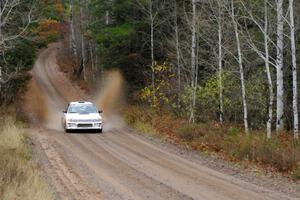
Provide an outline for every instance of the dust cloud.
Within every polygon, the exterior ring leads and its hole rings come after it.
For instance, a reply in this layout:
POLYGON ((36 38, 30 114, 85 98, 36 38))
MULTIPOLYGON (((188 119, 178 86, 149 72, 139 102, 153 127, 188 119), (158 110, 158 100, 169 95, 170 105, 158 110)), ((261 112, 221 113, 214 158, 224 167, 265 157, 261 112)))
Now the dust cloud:
POLYGON ((104 123, 105 130, 109 130, 113 128, 119 128, 123 126, 124 126, 123 120, 121 119, 120 114, 119 114, 122 107, 125 103, 125 97, 124 99, 125 91, 125 82, 122 75, 120 71, 116 69, 108 71, 103 75, 104 79, 102 82, 101 86, 97 92, 94 93, 96 94, 93 99, 93 100, 97 106, 99 108, 104 111, 103 112, 104 123))
POLYGON ((48 114, 48 109, 47 104, 42 91, 38 85, 36 80, 33 77, 28 85, 27 91, 24 97, 23 111, 24 111, 28 118, 30 122, 35 124, 39 123, 44 122, 47 120, 48 114))
MULTIPOLYGON (((46 82, 41 89, 40 86, 34 77, 29 84, 27 92, 24 98, 24 102, 23 109, 32 124, 37 125, 41 125, 41 124, 50 129, 57 130, 62 130, 61 119, 62 115, 62 111, 67 102, 64 100, 72 101, 83 100, 85 99, 72 99, 75 97, 88 99, 95 103, 99 109, 103 110, 104 132, 116 128, 120 128, 124 126, 123 120, 120 116, 120 110, 125 103, 124 92, 125 89, 124 84, 125 82, 121 73, 119 70, 111 70, 104 74, 104 78, 99 87, 94 90, 93 95, 89 96, 77 90, 73 90, 57 86, 57 87, 46 82), (64 92, 56 92, 57 88, 64 92)), ((68 87, 75 87, 66 79, 68 87)), ((54 76, 50 78, 56 78, 59 76, 54 76)))

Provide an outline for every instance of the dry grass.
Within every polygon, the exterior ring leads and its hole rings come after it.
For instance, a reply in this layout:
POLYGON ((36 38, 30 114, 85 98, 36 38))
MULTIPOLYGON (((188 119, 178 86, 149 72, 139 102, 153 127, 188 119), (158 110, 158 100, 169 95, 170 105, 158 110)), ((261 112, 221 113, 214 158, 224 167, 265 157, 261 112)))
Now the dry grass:
POLYGON ((149 130, 154 133, 160 136, 168 139, 177 144, 186 146, 187 145, 196 150, 218 153, 221 157, 231 161, 240 161, 249 163, 250 162, 270 171, 274 171, 281 172, 285 174, 292 174, 296 178, 300 179, 300 144, 293 140, 292 134, 285 133, 275 136, 270 140, 266 139, 265 130, 253 132, 248 137, 243 131, 243 129, 237 126, 227 125, 220 126, 218 123, 190 124, 186 121, 182 119, 177 119, 169 114, 159 115, 152 111, 139 107, 132 106, 127 108, 124 112, 126 122, 139 131, 143 133, 149 130))
POLYGON ((2 118, 0 126, 0 199, 5 200, 49 200, 53 199, 52 193, 50 191, 46 183, 40 178, 40 174, 38 168, 32 163, 31 158, 31 154, 30 149, 28 145, 24 136, 24 132, 20 126, 21 125, 16 125, 14 118, 2 118))

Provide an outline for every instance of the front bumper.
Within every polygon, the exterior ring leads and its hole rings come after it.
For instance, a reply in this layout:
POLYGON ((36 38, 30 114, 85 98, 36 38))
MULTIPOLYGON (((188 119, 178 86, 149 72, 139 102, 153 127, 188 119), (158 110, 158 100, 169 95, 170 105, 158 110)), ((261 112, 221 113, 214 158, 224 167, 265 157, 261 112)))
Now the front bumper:
POLYGON ((65 127, 67 131, 68 130, 102 130, 103 126, 103 123, 98 123, 100 122, 94 123, 79 123, 67 122, 65 127))

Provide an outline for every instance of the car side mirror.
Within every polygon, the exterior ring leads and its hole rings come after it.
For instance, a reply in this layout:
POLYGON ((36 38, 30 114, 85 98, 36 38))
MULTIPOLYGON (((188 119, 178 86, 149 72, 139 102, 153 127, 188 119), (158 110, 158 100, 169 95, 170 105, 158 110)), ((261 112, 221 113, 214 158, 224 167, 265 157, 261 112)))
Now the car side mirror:
POLYGON ((101 110, 99 110, 98 113, 100 113, 100 114, 104 112, 101 110))
POLYGON ((65 111, 61 111, 65 114, 68 112, 65 111))

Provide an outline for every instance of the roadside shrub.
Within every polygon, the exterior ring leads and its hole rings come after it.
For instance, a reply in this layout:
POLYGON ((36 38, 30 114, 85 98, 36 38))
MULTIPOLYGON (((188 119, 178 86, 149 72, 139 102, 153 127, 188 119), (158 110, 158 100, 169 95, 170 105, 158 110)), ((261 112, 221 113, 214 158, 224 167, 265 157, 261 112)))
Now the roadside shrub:
POLYGON ((191 142, 195 140, 205 136, 206 133, 205 132, 199 124, 184 124, 183 126, 179 128, 176 132, 178 137, 184 140, 184 141, 191 142))
POLYGON ((242 132, 239 128, 235 127, 230 127, 227 132, 228 135, 231 136, 237 136, 239 132, 240 134, 242 132))
POLYGON ((154 133, 156 132, 154 127, 153 127, 151 122, 152 122, 151 114, 148 114, 152 111, 147 110, 145 113, 145 110, 140 107, 139 107, 132 106, 127 108, 123 111, 124 115, 124 119, 127 123, 138 131, 142 133, 150 133, 148 134, 154 133))
POLYGON ((151 121, 151 117, 149 116, 152 114, 148 114, 152 111, 147 110, 146 112, 142 107, 134 106, 130 106, 123 110, 124 121, 125 120, 129 125, 133 125, 138 121, 151 121))
POLYGON ((168 113, 166 113, 162 115, 157 115, 153 116, 153 124, 155 128, 159 133, 167 135, 172 136, 176 135, 176 132, 185 124, 184 120, 182 120, 175 118, 172 114, 168 113))
POLYGON ((285 172, 291 171, 296 169, 300 160, 300 149, 299 145, 294 144, 292 137, 285 137, 285 139, 280 138, 274 138, 271 140, 266 139, 265 135, 261 133, 252 133, 249 137, 244 134, 240 133, 238 135, 228 136, 224 139, 223 150, 229 155, 234 158, 241 160, 247 160, 255 162, 266 165, 272 166, 278 170, 278 171, 285 172))
POLYGON ((155 129, 154 128, 151 124, 146 122, 136 121, 134 125, 134 128, 138 131, 142 133, 148 134, 152 134, 155 133, 155 129))

